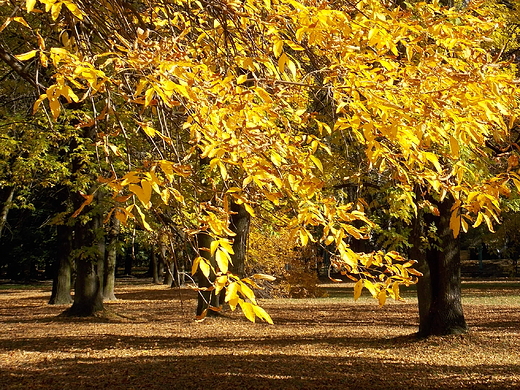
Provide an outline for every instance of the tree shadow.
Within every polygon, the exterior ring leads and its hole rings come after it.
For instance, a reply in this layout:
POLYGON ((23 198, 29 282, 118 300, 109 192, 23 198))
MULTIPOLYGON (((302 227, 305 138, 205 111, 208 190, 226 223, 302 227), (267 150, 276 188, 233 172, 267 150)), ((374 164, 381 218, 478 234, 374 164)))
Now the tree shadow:
POLYGON ((519 367, 512 365, 493 365, 466 367, 446 364, 412 365, 405 362, 390 361, 384 357, 377 358, 358 356, 353 357, 315 356, 286 354, 210 354, 203 356, 185 355, 172 351, 166 356, 157 352, 145 356, 97 359, 85 355, 34 364, 30 370, 15 368, 3 372, 0 377, 5 388, 26 387, 33 389, 67 388, 76 389, 208 389, 338 389, 458 389, 462 388, 481 389, 513 389, 520 385, 518 377, 519 367))

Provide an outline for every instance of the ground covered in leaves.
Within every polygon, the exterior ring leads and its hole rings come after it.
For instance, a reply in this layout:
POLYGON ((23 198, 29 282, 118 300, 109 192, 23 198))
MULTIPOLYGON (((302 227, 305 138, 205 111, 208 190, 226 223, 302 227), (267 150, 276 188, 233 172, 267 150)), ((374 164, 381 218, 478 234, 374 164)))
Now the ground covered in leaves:
POLYGON ((67 307, 46 305, 51 286, 27 289, 0 289, 0 389, 259 389, 516 389, 520 387, 520 284, 466 284, 465 289, 465 313, 472 331, 465 336, 441 337, 418 340, 413 336, 417 329, 417 310, 413 294, 403 303, 390 303, 381 309, 366 297, 354 303, 345 287, 327 286, 329 298, 295 300, 287 299, 263 300, 262 305, 271 315, 276 325, 251 324, 238 313, 226 312, 221 318, 210 318, 201 323, 194 322, 195 294, 190 289, 170 289, 164 286, 124 283, 116 288, 117 301, 105 304, 115 314, 104 318, 74 319, 58 316, 67 307))

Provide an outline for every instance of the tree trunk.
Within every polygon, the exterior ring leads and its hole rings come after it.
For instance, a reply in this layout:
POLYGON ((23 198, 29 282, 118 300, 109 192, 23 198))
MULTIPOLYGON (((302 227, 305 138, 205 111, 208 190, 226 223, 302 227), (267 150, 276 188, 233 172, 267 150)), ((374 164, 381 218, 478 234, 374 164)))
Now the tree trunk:
MULTIPOLYGON (((211 291, 198 291, 198 303, 196 311, 197 318, 203 318, 206 314, 209 315, 215 314, 221 307, 220 296, 221 294, 216 295, 213 290, 211 291)), ((210 235, 203 233, 199 233, 197 237, 199 252, 200 250, 200 256, 209 260, 211 265, 216 269, 216 262, 214 256, 212 256, 209 250, 213 239, 210 235)), ((213 286, 216 276, 212 269, 208 278, 202 273, 199 266, 199 268, 196 273, 199 288, 209 288, 213 286)))
POLYGON ((125 261, 124 274, 130 276, 132 273, 133 264, 135 259, 135 229, 134 229, 132 237, 132 242, 131 247, 129 252, 128 249, 125 253, 125 261))
POLYGON ((71 294, 72 277, 71 252, 72 228, 66 225, 57 225, 57 242, 58 250, 53 282, 51 297, 48 304, 69 304, 73 302, 71 294))
POLYGON ((2 233, 7 221, 7 219, 8 213, 11 207, 12 203, 14 197, 15 189, 16 188, 12 187, 7 191, 9 191, 6 199, 3 203, 2 210, 1 208, 0 215, 0 238, 2 237, 2 233))
POLYGON ((103 288, 102 273, 104 258, 104 253, 100 253, 101 243, 96 238, 98 220, 99 216, 93 216, 91 221, 85 224, 76 223, 75 231, 76 271, 76 278, 74 300, 72 307, 64 313, 70 316, 90 316, 96 313, 104 310, 103 299, 103 288))
POLYGON ((229 270, 234 274, 242 278, 245 276, 245 264, 251 217, 243 205, 240 205, 233 202, 231 205, 231 211, 235 213, 231 215, 231 229, 236 235, 234 238, 233 247, 234 255, 232 255, 232 264, 229 270))
POLYGON ((108 238, 108 248, 105 260, 104 278, 103 295, 105 301, 116 300, 114 291, 115 289, 115 285, 116 263, 117 259, 118 237, 120 229, 120 221, 113 215, 112 215, 110 228, 108 238))
POLYGON ((152 275, 153 283, 156 284, 162 284, 160 277, 162 275, 162 271, 161 262, 156 253, 155 250, 152 249, 150 253, 150 262, 151 262, 150 266, 152 275))
MULTIPOLYGON (((463 312, 461 297, 460 254, 460 244, 458 239, 454 238, 450 225, 451 207, 454 202, 452 198, 447 198, 442 202, 433 202, 438 208, 440 216, 427 215, 425 219, 427 225, 433 224, 437 227, 438 242, 431 243, 417 258, 420 262, 419 269, 424 275, 418 285, 419 316, 420 316, 419 336, 424 337, 432 335, 445 335, 466 333, 467 327, 463 312)), ((411 255, 417 255, 417 237, 412 233, 414 244, 411 255)))

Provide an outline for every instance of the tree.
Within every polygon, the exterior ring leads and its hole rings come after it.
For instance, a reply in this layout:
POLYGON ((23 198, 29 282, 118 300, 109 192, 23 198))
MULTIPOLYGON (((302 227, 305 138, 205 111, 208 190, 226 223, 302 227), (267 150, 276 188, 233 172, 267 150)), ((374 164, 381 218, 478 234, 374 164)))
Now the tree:
MULTIPOLYGON (((137 170, 105 182, 117 197, 130 195, 139 201, 117 209, 122 222, 135 218, 148 229, 147 214, 160 203, 176 209, 188 234, 210 238, 209 254, 216 259, 197 256, 193 269, 215 277, 208 288, 218 293, 227 285, 225 299, 234 308, 240 305, 248 319, 269 319, 250 292, 251 280, 242 280, 229 271, 232 252, 231 205, 235 201, 254 217, 254 207, 263 202, 291 209, 289 227, 302 246, 315 239, 336 247, 337 263, 356 279, 356 297, 364 286, 383 304, 388 296, 399 298, 399 285, 415 282, 413 263, 394 252, 354 253, 347 240, 366 238, 375 223, 367 218, 361 200, 345 204, 329 191, 322 176, 323 160, 336 157, 328 142, 338 134, 355 140, 365 153, 366 169, 390 176, 405 200, 404 205, 417 215, 420 209, 451 213, 440 217, 458 237, 459 231, 484 222, 491 228, 500 210, 498 198, 520 188, 520 177, 515 170, 495 174, 486 167, 490 157, 489 143, 508 144, 516 119, 518 90, 510 64, 498 62, 480 45, 497 27, 487 13, 477 7, 462 11, 442 9, 436 4, 418 3, 405 10, 387 8, 385 1, 365 0, 352 4, 336 2, 333 7, 319 1, 193 3, 181 0, 161 5, 142 1, 138 9, 127 3, 108 1, 103 7, 95 2, 47 1, 42 2, 55 20, 84 25, 99 38, 94 47, 80 47, 81 37, 72 37, 66 46, 27 52, 21 58, 48 57, 56 82, 37 101, 36 108, 48 104, 54 118, 61 116, 61 100, 80 101, 93 96, 103 96, 106 105, 100 110, 117 117, 116 106, 137 107, 136 128, 153 146, 159 158, 143 158, 137 170), (334 115, 328 124, 315 113, 317 99, 334 115), (414 199, 416 187, 428 189, 424 199, 414 199), (208 166, 198 170, 200 158, 209 160, 208 166), (204 183, 192 179, 199 174, 204 183)), ((29 15, 39 3, 32 0, 25 3, 29 15)), ((440 228, 441 237, 446 237, 444 226, 440 228)))

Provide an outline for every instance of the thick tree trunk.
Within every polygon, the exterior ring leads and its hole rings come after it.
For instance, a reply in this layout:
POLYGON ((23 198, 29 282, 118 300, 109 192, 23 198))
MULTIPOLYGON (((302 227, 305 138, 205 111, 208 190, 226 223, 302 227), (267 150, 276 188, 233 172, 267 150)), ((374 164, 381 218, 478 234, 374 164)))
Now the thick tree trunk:
POLYGON ((77 223, 75 230, 75 250, 77 251, 76 260, 76 278, 74 300, 72 307, 64 313, 70 316, 90 316, 96 313, 104 310, 103 299, 103 273, 104 253, 99 252, 102 247, 99 241, 102 238, 96 239, 96 230, 98 223, 98 216, 93 216, 93 220, 86 224, 77 223))
POLYGON ((52 290, 51 297, 48 304, 69 304, 73 302, 71 294, 72 278, 71 250, 72 228, 66 225, 57 225, 57 241, 58 251, 52 290))
MULTIPOLYGON (((419 313, 420 319, 419 336, 424 337, 432 335, 445 335, 466 333, 467 327, 463 312, 461 297, 460 254, 460 247, 459 240, 455 238, 449 224, 453 199, 447 198, 442 202, 436 202, 439 212, 439 216, 428 215, 425 219, 428 224, 435 224, 439 241, 429 245, 418 257, 420 264, 419 270, 425 274, 418 286, 419 313)), ((413 249, 411 255, 419 253, 413 249)))
POLYGON ((231 211, 235 213, 231 217, 231 229, 236 235, 234 238, 233 247, 234 255, 232 255, 232 264, 229 271, 241 278, 245 276, 245 264, 251 217, 243 205, 232 203, 231 207, 231 211))
POLYGON ((105 261, 104 276, 103 297, 105 301, 116 300, 115 293, 115 281, 118 237, 120 229, 120 221, 112 215, 111 224, 108 237, 108 247, 105 261))

